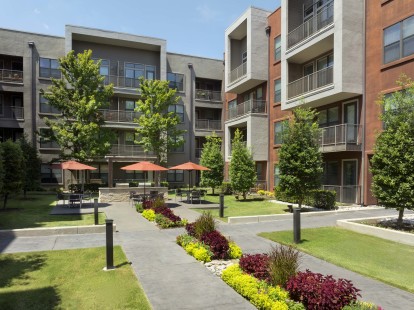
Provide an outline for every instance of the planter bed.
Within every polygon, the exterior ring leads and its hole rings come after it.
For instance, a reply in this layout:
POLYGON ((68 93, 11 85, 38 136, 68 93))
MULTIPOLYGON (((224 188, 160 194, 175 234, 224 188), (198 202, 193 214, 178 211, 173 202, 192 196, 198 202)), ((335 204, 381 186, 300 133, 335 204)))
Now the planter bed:
POLYGON ((185 219, 182 219, 178 216, 174 214, 172 210, 166 206, 164 200, 160 199, 161 200, 147 201, 140 203, 136 204, 136 208, 137 212, 141 213, 142 216, 149 221, 154 222, 161 228, 165 229, 166 228, 183 227, 189 222, 185 219))

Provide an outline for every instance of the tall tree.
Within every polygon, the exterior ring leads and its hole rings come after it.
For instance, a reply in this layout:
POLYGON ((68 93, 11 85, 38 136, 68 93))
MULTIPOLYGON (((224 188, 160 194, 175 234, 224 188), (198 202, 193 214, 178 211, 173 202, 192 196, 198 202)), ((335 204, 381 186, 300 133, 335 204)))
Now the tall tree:
POLYGON ((390 96, 381 96, 379 102, 384 112, 380 117, 384 125, 384 129, 378 136, 374 148, 374 154, 371 160, 371 172, 373 176, 372 191, 379 203, 387 208, 394 208, 399 211, 397 222, 400 226, 402 223, 405 209, 414 209, 414 110, 414 82, 408 77, 403 75, 396 83, 401 87, 401 91, 395 92, 390 96))
POLYGON ((243 199, 246 199, 246 196, 250 189, 254 186, 257 179, 255 168, 255 164, 253 160, 252 154, 243 142, 243 136, 241 132, 237 129, 235 133, 234 139, 232 141, 232 150, 231 155, 230 170, 229 172, 231 185, 233 190, 242 194, 243 199))
POLYGON ((169 89, 169 81, 151 80, 145 80, 141 78, 140 83, 140 98, 137 102, 136 112, 141 113, 140 117, 134 121, 140 125, 137 129, 138 136, 136 143, 142 146, 146 152, 153 152, 156 157, 155 164, 165 165, 167 160, 167 151, 182 146, 185 141, 181 138, 185 131, 177 129, 177 126, 180 122, 179 116, 173 112, 168 112, 168 106, 178 103, 179 99, 175 89, 169 89))
POLYGON ((61 116, 51 119, 45 118, 45 123, 51 130, 42 134, 44 139, 49 139, 58 143, 61 149, 60 158, 69 158, 81 161, 97 157, 101 157, 105 155, 110 151, 111 143, 114 139, 115 135, 111 129, 103 127, 104 119, 100 110, 109 105, 109 99, 113 93, 112 85, 104 86, 104 81, 105 77, 100 75, 99 70, 101 61, 95 62, 91 57, 93 51, 89 50, 75 55, 74 51, 69 52, 66 56, 59 59, 60 69, 62 73, 62 79, 52 79, 52 86, 46 91, 42 89, 41 93, 50 105, 60 110, 61 116))
POLYGON ((218 187, 221 185, 224 178, 224 161, 223 156, 221 150, 221 139, 214 133, 210 136, 206 136, 206 141, 203 145, 203 149, 201 155, 200 164, 209 168, 209 171, 201 171, 201 185, 204 186, 211 187, 213 194, 216 187, 218 187))
POLYGON ((3 208, 6 208, 8 198, 11 193, 19 193, 22 187, 24 178, 24 156, 19 144, 14 142, 10 140, 8 140, 0 144, 2 149, 3 163, 3 178, 4 182, 2 190, 3 198, 3 208))
POLYGON ((0 193, 4 192, 3 191, 4 181, 4 174, 3 157, 3 150, 1 142, 0 145, 0 193))
POLYGON ((27 141, 27 137, 23 137, 19 140, 19 144, 24 156, 24 175, 22 188, 23 188, 24 195, 25 199, 27 191, 32 190, 37 190, 40 185, 41 174, 40 176, 41 160, 39 156, 37 149, 31 143, 27 141))
POLYGON ((297 201, 300 209, 306 196, 308 196, 311 190, 320 188, 323 170, 322 165, 322 159, 318 144, 319 128, 317 121, 317 114, 314 110, 306 108, 296 108, 293 112, 293 119, 290 121, 286 131, 283 136, 283 143, 280 150, 279 157, 280 180, 279 189, 287 195, 297 201))

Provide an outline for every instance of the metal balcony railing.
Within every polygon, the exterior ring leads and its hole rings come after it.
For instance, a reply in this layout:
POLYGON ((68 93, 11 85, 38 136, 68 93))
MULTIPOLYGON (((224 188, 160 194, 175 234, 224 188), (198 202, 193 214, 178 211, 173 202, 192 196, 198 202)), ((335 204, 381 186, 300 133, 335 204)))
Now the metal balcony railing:
POLYGON ((200 119, 196 119, 195 123, 195 127, 196 129, 209 130, 222 130, 222 124, 221 120, 216 120, 200 119))
POLYGON ((245 62, 241 64, 241 65, 234 69, 230 71, 228 77, 229 83, 232 83, 243 77, 247 74, 247 62, 245 62))
POLYGON ((105 121, 116 122, 128 122, 133 123, 135 119, 139 118, 140 114, 140 113, 132 111, 116 110, 110 110, 104 109, 106 110, 100 110, 102 113, 105 121))
POLYGON ((262 100, 256 100, 250 99, 236 106, 229 109, 227 119, 231 119, 245 114, 252 113, 266 113, 266 101, 262 100))
POLYGON ((197 100, 212 101, 220 102, 221 104, 222 100, 221 91, 215 91, 199 89, 196 89, 195 99, 197 100))
POLYGON ((0 81, 3 82, 19 83, 23 83, 23 71, 14 70, 0 69, 0 81))
POLYGON ((317 89, 328 85, 333 83, 333 65, 303 77, 288 84, 288 99, 290 99, 307 93, 317 89))
POLYGON ((306 21, 298 27, 293 30, 289 33, 287 37, 288 47, 289 48, 299 43, 307 38, 311 36, 323 28, 333 23, 334 3, 335 2, 331 2, 321 9, 319 11, 315 16, 306 21))
POLYGON ((321 131, 319 140, 319 144, 322 149, 322 153, 325 150, 329 151, 342 150, 351 150, 356 151, 361 150, 362 134, 362 125, 354 124, 341 124, 338 125, 326 127, 321 128, 321 131))
POLYGON ((105 76, 104 84, 106 85, 113 84, 114 87, 125 88, 132 88, 136 89, 140 87, 140 82, 138 79, 128 78, 124 76, 108 75, 110 76, 105 76))
POLYGON ((152 152, 145 152, 143 148, 141 146, 135 145, 115 144, 113 144, 110 152, 109 155, 121 156, 136 157, 149 158, 154 156, 152 152))
POLYGON ((322 185, 323 190, 331 190, 336 192, 336 202, 360 204, 360 194, 361 186, 359 185, 347 185, 343 186, 335 185, 322 185))
POLYGON ((24 109, 23 107, 3 106, 3 110, 1 111, 0 112, 0 118, 3 119, 9 119, 24 120, 24 109))

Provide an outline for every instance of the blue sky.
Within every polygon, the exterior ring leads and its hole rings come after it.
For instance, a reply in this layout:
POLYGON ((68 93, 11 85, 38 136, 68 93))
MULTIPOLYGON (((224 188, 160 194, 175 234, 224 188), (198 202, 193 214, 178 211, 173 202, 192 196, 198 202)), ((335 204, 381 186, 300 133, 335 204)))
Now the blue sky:
POLYGON ((224 49, 224 32, 227 27, 250 6, 254 6, 272 11, 280 6, 280 0, 209 0, 204 1, 178 0, 174 1, 160 0, 123 0, 113 1, 103 0, 99 1, 93 0, 9 0, 2 3, 2 16, 0 20, 0 28, 8 28, 53 35, 64 36, 64 25, 69 24, 110 30, 160 38, 167 40, 167 51, 213 58, 222 58, 224 49))

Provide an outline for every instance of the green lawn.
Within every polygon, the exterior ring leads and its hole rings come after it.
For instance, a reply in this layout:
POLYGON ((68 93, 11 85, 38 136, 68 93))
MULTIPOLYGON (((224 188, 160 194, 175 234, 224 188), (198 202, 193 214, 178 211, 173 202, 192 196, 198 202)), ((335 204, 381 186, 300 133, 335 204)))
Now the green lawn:
POLYGON ((121 248, 114 247, 114 264, 119 267, 115 270, 106 272, 101 269, 105 266, 105 248, 95 248, 71 250, 38 252, 17 254, 0 254, 0 305, 0 309, 152 309, 121 248))
MULTIPOLYGON (((212 209, 208 208, 202 209, 195 208, 194 210, 201 213, 204 211, 210 211, 214 217, 227 222, 227 217, 240 216, 267 215, 272 214, 282 214, 286 213, 287 209, 286 205, 274 203, 271 202, 262 198, 249 196, 246 200, 238 200, 232 195, 225 195, 224 198, 224 218, 219 218, 219 209, 212 209)), ((217 204, 219 203, 219 195, 212 195, 208 194, 205 198, 209 202, 217 204)))
MULTIPOLYGON (((357 233, 344 229, 333 227, 325 227, 314 229, 302 229, 301 234, 302 242, 296 246, 302 251, 325 260, 334 264, 392 285, 408 291, 414 293, 414 271, 413 267, 414 247, 397 243, 383 239, 357 233)), ((293 235, 292 231, 284 231, 280 232, 262 233, 259 236, 284 244, 292 244, 293 240, 293 235)))
MULTIPOLYGON (((48 194, 39 194, 37 195, 29 195, 27 200, 22 197, 14 197, 8 201, 6 211, 0 210, 0 230, 7 229, 31 228, 38 227, 72 226, 94 225, 94 214, 74 215, 51 215, 49 214, 55 203, 56 196, 48 194)), ((104 224, 105 220, 105 213, 99 213, 99 224, 104 224)))

